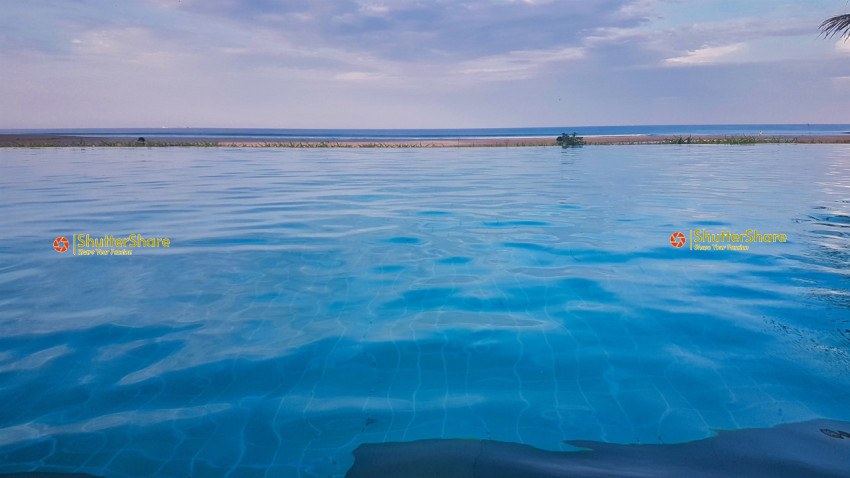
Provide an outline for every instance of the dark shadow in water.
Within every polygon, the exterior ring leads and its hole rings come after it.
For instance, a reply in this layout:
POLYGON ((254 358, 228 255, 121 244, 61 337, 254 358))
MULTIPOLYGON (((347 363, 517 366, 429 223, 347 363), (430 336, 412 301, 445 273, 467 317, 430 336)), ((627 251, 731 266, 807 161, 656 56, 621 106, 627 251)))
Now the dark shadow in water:
POLYGON ((538 478, 571 477, 654 477, 669 476, 694 478, 705 477, 829 477, 848 476, 850 463, 850 423, 827 420, 814 420, 807 422, 784 425, 766 429, 749 429, 719 432, 716 436, 698 441, 669 445, 623 445, 589 441, 570 441, 566 443, 583 449, 576 452, 552 452, 514 443, 465 439, 427 440, 399 443, 362 444, 354 451, 355 461, 345 478, 422 477, 458 478, 465 477, 495 478, 510 477, 538 478))

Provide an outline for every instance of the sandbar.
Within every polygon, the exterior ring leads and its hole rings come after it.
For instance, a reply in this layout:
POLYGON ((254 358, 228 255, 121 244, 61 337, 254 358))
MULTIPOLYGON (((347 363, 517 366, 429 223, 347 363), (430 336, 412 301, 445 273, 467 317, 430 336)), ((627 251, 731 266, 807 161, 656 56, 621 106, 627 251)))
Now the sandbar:
MULTIPOLYGON (((300 141, 296 140, 249 140, 236 138, 182 137, 165 137, 149 138, 144 142, 140 142, 137 137, 116 137, 39 134, 0 134, 0 147, 71 147, 186 146, 221 147, 281 147, 304 148, 338 147, 342 148, 383 147, 391 148, 426 147, 514 147, 557 146, 556 137, 465 138, 451 139, 383 140, 300 141)), ((764 136, 695 136, 689 137, 671 136, 627 135, 623 136, 588 136, 583 138, 586 145, 635 144, 695 144, 716 143, 720 144, 777 143, 850 143, 850 135, 808 136, 793 137, 789 136, 768 137, 764 136)))

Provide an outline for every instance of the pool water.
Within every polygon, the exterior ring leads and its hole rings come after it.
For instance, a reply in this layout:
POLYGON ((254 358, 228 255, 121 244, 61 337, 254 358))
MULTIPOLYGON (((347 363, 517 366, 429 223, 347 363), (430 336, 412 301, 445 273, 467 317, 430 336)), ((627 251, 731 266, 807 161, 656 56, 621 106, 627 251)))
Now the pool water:
POLYGON ((1 149, 0 160, 0 472, 40 470, 127 476, 204 477, 343 476, 353 463, 352 451, 360 444, 435 438, 478 438, 525 444, 549 451, 572 450, 563 440, 592 440, 623 444, 676 443, 709 437, 713 430, 768 427, 818 418, 850 420, 850 151, 848 145, 665 145, 528 148, 343 149, 117 148, 1 149), (169 238, 169 247, 135 248, 132 255, 83 255, 53 250, 54 238, 75 236, 169 238), (786 234, 785 243, 751 243, 748 250, 693 250, 691 231, 786 234), (670 245, 675 231, 689 238, 684 248, 670 245))

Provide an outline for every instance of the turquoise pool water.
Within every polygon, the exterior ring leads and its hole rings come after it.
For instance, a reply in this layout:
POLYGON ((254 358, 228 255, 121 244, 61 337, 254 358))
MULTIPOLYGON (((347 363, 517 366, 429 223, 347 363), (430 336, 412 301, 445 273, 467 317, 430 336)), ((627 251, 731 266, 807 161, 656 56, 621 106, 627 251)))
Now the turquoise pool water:
POLYGON ((206 148, 0 149, 0 472, 45 470, 126 476, 204 477, 343 476, 354 460, 350 452, 360 444, 435 438, 478 438, 521 443, 547 450, 570 450, 563 440, 594 440, 615 443, 676 443, 708 437, 713 429, 767 427, 817 418, 850 420, 850 146, 768 144, 747 146, 650 145, 559 148, 407 149, 242 149, 206 148), (169 238, 170 247, 134 249, 132 256, 86 256, 54 251, 53 240, 74 235, 169 238), (691 231, 785 233, 788 242, 750 244, 749 251, 692 251, 691 231), (670 245, 674 231, 690 238, 683 248, 670 245))

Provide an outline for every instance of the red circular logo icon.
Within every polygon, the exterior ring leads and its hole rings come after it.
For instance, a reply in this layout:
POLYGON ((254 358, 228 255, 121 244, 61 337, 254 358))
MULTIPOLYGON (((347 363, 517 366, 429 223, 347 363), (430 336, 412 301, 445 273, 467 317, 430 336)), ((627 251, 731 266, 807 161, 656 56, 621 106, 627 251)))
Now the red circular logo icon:
POLYGON ((65 252, 68 248, 69 244, 68 240, 64 237, 57 237, 53 243, 53 246, 57 252, 65 252))
POLYGON ((671 245, 677 248, 681 247, 686 243, 686 239, 684 234, 680 232, 676 232, 671 235, 670 239, 671 245))

